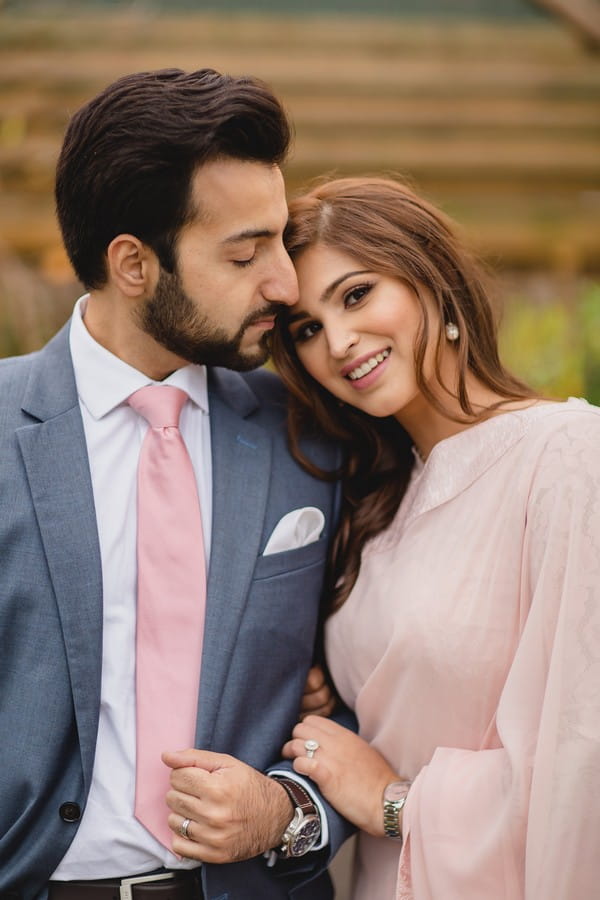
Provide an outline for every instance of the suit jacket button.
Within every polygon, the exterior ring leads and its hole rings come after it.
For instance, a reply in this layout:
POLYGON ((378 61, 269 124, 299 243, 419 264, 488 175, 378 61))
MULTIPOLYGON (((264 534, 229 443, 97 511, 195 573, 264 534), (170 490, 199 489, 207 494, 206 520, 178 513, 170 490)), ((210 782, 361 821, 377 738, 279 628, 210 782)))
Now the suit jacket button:
POLYGON ((65 802, 60 806, 59 813, 63 821, 70 823, 78 821, 81 817, 81 809, 78 803, 72 802, 65 802))

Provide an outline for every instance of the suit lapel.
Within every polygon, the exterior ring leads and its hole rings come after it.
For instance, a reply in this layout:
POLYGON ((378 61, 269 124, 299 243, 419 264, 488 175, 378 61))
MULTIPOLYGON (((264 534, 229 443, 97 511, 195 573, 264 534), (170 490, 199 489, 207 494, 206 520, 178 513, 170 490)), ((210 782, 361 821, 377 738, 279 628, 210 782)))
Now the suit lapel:
POLYGON ((222 370, 212 371, 209 392, 213 470, 213 520, 207 594, 207 602, 197 735, 197 747, 210 746, 222 694, 246 602, 259 548, 267 500, 271 462, 271 438, 263 429, 245 420, 244 416, 257 405, 254 396, 240 375, 222 370))
MULTIPOLYGON (((102 646, 102 580, 100 555, 87 450, 68 345, 68 325, 37 355, 22 407, 34 422, 17 430, 18 437, 61 620, 72 685, 74 706, 86 782, 92 773, 100 698, 102 646)), ((213 521, 207 592, 207 603, 196 746, 210 746, 236 639, 245 608, 263 530, 271 466, 271 439, 267 432, 244 418, 256 407, 256 398, 239 374, 219 369, 210 371, 209 393, 213 468, 213 521)))
POLYGON ((69 669, 84 772, 87 782, 92 770, 99 708, 102 649, 102 581, 100 556, 90 475, 85 439, 68 345, 68 325, 36 358, 23 403, 23 410, 38 420, 17 430, 17 434, 61 620, 69 669))

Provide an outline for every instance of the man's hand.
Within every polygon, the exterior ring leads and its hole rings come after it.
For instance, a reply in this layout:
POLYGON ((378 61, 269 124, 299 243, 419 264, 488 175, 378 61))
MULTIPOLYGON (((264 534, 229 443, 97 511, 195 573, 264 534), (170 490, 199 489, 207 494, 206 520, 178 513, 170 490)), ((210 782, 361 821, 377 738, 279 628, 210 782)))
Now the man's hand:
POLYGON ((191 750, 162 753, 163 762, 171 768, 171 788, 165 801, 171 810, 168 821, 174 834, 173 851, 181 856, 210 863, 224 863, 244 860, 258 855, 277 846, 294 813, 287 792, 273 779, 231 756, 207 751, 191 750), (188 838, 182 837, 179 830, 184 819, 190 820, 187 830, 188 838))

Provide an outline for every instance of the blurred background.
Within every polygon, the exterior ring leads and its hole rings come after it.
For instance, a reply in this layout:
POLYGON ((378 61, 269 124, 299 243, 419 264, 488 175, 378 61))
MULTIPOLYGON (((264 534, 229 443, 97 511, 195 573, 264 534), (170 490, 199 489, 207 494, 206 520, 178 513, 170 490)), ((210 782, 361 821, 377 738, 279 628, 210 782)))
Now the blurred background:
POLYGON ((484 257, 497 275, 503 356, 516 372, 551 395, 583 395, 600 404, 600 6, 598 0, 346 0, 219 0, 213 3, 172 0, 69 2, 0 0, 0 356, 36 349, 66 320, 79 290, 61 247, 53 206, 54 167, 69 115, 115 77, 130 71, 170 66, 188 69, 210 66, 236 74, 251 73, 266 79, 283 99, 297 127, 295 147, 286 171, 290 194, 317 174, 400 173, 459 222, 471 245, 484 257))

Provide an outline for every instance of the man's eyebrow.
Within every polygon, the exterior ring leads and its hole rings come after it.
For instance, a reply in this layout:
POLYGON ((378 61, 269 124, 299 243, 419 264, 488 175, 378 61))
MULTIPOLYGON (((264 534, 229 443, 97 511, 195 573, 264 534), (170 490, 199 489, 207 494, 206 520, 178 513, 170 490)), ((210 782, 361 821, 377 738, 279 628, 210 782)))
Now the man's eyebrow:
POLYGON ((275 237, 275 232, 268 229, 245 229, 226 238, 221 242, 225 245, 240 243, 247 240, 254 239, 275 237))
MULTIPOLYGON (((359 270, 346 273, 333 281, 323 292, 319 300, 320 304, 328 301, 337 288, 346 280, 358 275, 366 274, 371 270, 359 270)), ((286 324, 289 325, 301 319, 309 318, 308 312, 299 311, 295 313, 286 313, 286 324)))

